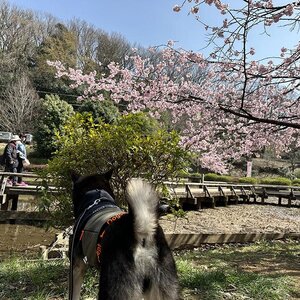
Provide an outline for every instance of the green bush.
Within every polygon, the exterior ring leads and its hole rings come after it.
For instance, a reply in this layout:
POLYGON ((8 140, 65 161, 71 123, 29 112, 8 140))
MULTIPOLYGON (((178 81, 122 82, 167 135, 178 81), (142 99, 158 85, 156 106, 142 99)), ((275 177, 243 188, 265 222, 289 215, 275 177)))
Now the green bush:
POLYGON ((198 173, 188 173, 190 174, 186 174, 185 178, 189 179, 188 180, 188 181, 193 182, 200 182, 202 179, 202 174, 198 173))
POLYGON ((36 142, 36 149, 40 156, 46 158, 50 158, 55 150, 57 149, 56 144, 55 131, 60 130, 66 121, 74 112, 73 107, 65 101, 61 100, 58 95, 46 95, 42 103, 41 113, 36 126, 36 131, 34 134, 34 138, 36 142))
POLYGON ((300 179, 296 179, 292 180, 292 185, 299 186, 300 186, 300 179))
POLYGON ((259 180, 257 178, 253 177, 242 177, 238 179, 238 182, 241 183, 256 184, 257 184, 259 180))
POLYGON ((106 123, 112 123, 116 121, 120 115, 118 108, 114 105, 112 101, 107 100, 99 101, 87 100, 83 102, 84 103, 80 106, 79 111, 81 113, 85 112, 89 112, 93 115, 94 120, 101 119, 106 123))
POLYGON ((220 175, 213 173, 209 173, 204 175, 204 180, 209 181, 219 181, 219 179, 220 175))
POLYGON ((189 158, 188 154, 180 145, 180 138, 177 132, 173 131, 169 132, 161 128, 157 122, 145 114, 130 114, 120 117, 115 124, 107 124, 101 121, 95 125, 92 115, 78 113, 71 117, 57 136, 57 145, 58 149, 54 158, 50 160, 47 172, 55 179, 57 185, 65 188, 65 193, 59 198, 52 200, 44 198, 42 204, 43 208, 53 212, 56 223, 60 222, 65 226, 72 219, 70 197, 71 187, 70 170, 74 170, 83 175, 106 171, 112 169, 114 170, 113 182, 116 199, 119 203, 123 203, 126 183, 130 177, 142 176, 157 185, 169 177, 177 177, 178 173, 186 168, 189 158))
POLYGON ((234 177, 226 175, 220 175, 212 173, 209 173, 204 175, 204 180, 207 181, 212 181, 229 182, 234 182, 237 180, 234 177))
POLYGON ((282 177, 276 177, 272 178, 264 178, 260 179, 260 183, 262 184, 277 185, 291 185, 292 181, 290 179, 282 177))

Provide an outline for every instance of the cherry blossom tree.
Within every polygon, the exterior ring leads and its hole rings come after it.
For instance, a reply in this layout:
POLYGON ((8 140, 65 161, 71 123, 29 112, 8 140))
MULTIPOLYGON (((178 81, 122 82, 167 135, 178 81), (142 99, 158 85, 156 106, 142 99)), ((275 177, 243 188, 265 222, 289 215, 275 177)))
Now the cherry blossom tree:
POLYGON ((127 58, 132 61, 134 67, 129 70, 114 63, 109 64, 109 75, 100 77, 94 72, 84 75, 81 70, 67 69, 59 62, 48 62, 57 68, 57 77, 66 76, 73 82, 73 88, 80 86, 84 88, 84 94, 81 99, 90 98, 104 100, 103 91, 107 91, 113 101, 126 103, 128 111, 150 110, 155 117, 160 118, 161 114, 167 111, 171 113, 173 125, 181 124, 182 145, 198 153, 200 166, 222 173, 227 172, 230 163, 243 157, 250 157, 270 145, 274 145, 278 154, 289 151, 290 144, 299 146, 298 138, 299 120, 299 56, 300 44, 295 45, 294 49, 281 48, 276 58, 254 61, 255 49, 247 44, 249 35, 257 26, 262 26, 267 34, 268 27, 281 23, 293 29, 298 26, 300 11, 300 2, 289 2, 285 5, 275 6, 272 1, 257 1, 245 0, 236 1, 236 7, 231 8, 225 3, 218 0, 189 0, 173 7, 174 11, 178 12, 184 7, 190 5, 190 13, 207 29, 209 36, 209 44, 214 46, 208 58, 202 54, 175 48, 170 41, 163 49, 153 47, 151 51, 160 53, 160 60, 153 62, 137 55, 127 58), (202 5, 209 5, 220 11, 222 19, 220 27, 211 26, 202 22, 199 14, 202 5), (200 80, 195 80, 191 74, 195 70, 203 74, 200 80), (168 70, 173 70, 172 75, 168 70))
POLYGON ((258 30, 267 35, 270 27, 278 26, 285 27, 288 35, 290 30, 300 29, 300 1, 269 0, 259 1, 250 0, 234 1, 234 7, 230 7, 228 1, 212 0, 184 0, 181 5, 175 5, 173 10, 178 13, 185 5, 191 5, 190 12, 208 32, 209 38, 209 44, 214 46, 209 58, 212 63, 218 62, 223 64, 222 71, 228 75, 239 74, 241 84, 236 90, 240 92, 236 96, 239 100, 236 106, 224 105, 219 107, 225 111, 257 122, 268 123, 285 127, 300 128, 299 115, 297 109, 299 102, 299 67, 300 47, 299 38, 293 49, 287 49, 284 45, 278 49, 278 57, 264 57, 255 62, 252 57, 255 53, 255 49, 250 44, 249 37, 254 30, 258 30), (215 8, 224 16, 220 26, 211 26, 203 22, 200 17, 201 6, 206 4, 215 8), (267 113, 256 114, 251 109, 253 95, 264 95, 262 100, 274 109, 277 105, 277 110, 267 113))

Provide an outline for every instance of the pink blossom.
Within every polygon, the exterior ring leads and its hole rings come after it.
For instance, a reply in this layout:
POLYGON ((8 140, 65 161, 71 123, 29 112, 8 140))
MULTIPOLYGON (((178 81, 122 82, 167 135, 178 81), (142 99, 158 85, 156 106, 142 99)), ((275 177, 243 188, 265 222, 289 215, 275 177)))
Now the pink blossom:
POLYGON ((214 0, 205 0, 205 4, 206 3, 210 5, 214 3, 214 0))
POLYGON ((176 12, 180 12, 181 8, 179 5, 176 5, 173 7, 173 11, 176 12))
POLYGON ((292 16, 294 11, 294 5, 290 4, 289 5, 288 4, 284 10, 284 14, 287 16, 292 16))
POLYGON ((224 31, 219 30, 217 33, 218 37, 223 38, 224 36, 224 31))
POLYGON ((168 48, 169 47, 173 47, 175 43, 174 42, 173 40, 169 40, 167 43, 168 48))
POLYGON ((197 14, 199 11, 199 7, 195 6, 193 8, 192 6, 191 13, 193 14, 197 14))
POLYGON ((255 53, 255 49, 251 47, 249 53, 251 54, 249 55, 254 55, 255 53))

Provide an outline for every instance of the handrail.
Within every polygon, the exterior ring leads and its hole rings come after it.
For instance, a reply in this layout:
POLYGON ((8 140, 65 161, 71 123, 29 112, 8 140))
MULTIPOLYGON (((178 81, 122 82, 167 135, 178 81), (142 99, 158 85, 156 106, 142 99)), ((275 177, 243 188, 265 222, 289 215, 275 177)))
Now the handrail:
POLYGON ((13 173, 15 172, 0 172, 0 176, 2 177, 3 176, 18 176, 32 178, 41 178, 41 176, 35 173, 31 172, 13 173))
POLYGON ((187 184, 190 186, 195 186, 204 187, 202 186, 211 187, 220 187, 218 186, 227 187, 243 187, 252 188, 250 187, 257 188, 267 188, 284 189, 288 189, 299 190, 300 192, 300 186, 280 185, 260 184, 249 184, 239 183, 219 182, 206 182, 202 183, 188 182, 179 182, 166 181, 162 182, 166 185, 177 186, 184 186, 187 184))

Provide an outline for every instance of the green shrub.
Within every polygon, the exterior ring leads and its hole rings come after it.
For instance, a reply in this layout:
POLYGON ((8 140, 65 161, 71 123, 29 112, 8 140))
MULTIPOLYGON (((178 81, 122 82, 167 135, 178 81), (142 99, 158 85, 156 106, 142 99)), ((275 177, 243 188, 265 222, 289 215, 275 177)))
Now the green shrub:
POLYGON ((219 179, 220 175, 213 173, 209 173, 204 175, 204 180, 209 181, 219 181, 219 179))
POLYGON ((46 95, 42 103, 41 114, 37 122, 36 128, 36 132, 34 134, 34 138, 36 142, 36 149, 40 156, 46 158, 50 158, 56 149, 56 144, 55 131, 60 130, 66 121, 74 112, 73 107, 65 101, 61 100, 58 95, 46 95))
POLYGON ((234 177, 226 175, 220 175, 212 173, 209 173, 204 175, 204 180, 207 181, 212 181, 229 182, 234 182, 237 180, 234 177))
POLYGON ((239 181, 237 182, 242 183, 257 184, 259 180, 257 178, 253 177, 242 177, 237 180, 239 181))
POLYGON ((83 175, 106 171, 112 169, 114 170, 113 182, 116 199, 119 203, 123 202, 126 183, 130 177, 142 176, 155 184, 157 184, 170 177, 177 177, 178 173, 186 168, 189 158, 188 154, 180 145, 180 138, 177 132, 173 131, 169 132, 161 128, 156 121, 145 114, 130 114, 121 117, 113 124, 108 124, 100 121, 96 125, 91 115, 78 113, 71 117, 57 136, 57 145, 58 149, 54 158, 49 161, 48 172, 56 181, 56 185, 65 188, 65 194, 54 200, 44 198, 42 204, 43 208, 53 212, 56 223, 60 222, 66 226, 72 218, 70 198, 71 189, 70 170, 74 170, 83 175))
POLYGON ((193 182, 200 182, 202 179, 202 174, 198 173, 191 173, 186 176, 188 179, 188 181, 193 182))
POLYGON ((296 179, 292 180, 292 185, 299 186, 300 186, 300 179, 296 179))
POLYGON ((106 123, 111 123, 115 122, 120 115, 118 108, 114 105, 112 101, 107 100, 99 101, 89 100, 85 100, 81 106, 80 105, 79 112, 81 113, 85 112, 89 112, 93 115, 94 120, 101 119, 106 123))
POLYGON ((291 185, 292 181, 290 179, 282 177, 275 177, 273 178, 262 178, 260 181, 261 184, 278 185, 291 185))

